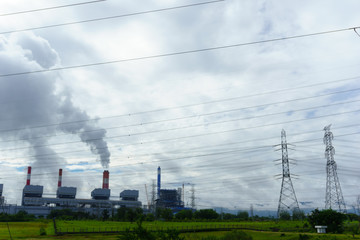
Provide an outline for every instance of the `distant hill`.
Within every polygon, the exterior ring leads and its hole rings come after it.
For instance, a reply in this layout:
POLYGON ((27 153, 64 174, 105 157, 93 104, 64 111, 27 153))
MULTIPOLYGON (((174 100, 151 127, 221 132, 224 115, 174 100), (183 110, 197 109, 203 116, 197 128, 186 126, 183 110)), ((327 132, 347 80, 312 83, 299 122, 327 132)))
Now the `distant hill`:
MULTIPOLYGON (((276 217, 277 215, 277 210, 257 210, 254 208, 253 212, 254 216, 256 215, 260 217, 276 217)), ((218 213, 227 213, 236 214, 240 211, 244 211, 249 213, 249 215, 250 217, 250 213, 249 209, 241 209, 237 210, 218 207, 214 207, 216 208, 212 208, 218 213)), ((302 212, 303 210, 305 214, 309 214, 315 208, 301 208, 302 212)), ((353 209, 348 209, 348 213, 355 213, 353 209)))

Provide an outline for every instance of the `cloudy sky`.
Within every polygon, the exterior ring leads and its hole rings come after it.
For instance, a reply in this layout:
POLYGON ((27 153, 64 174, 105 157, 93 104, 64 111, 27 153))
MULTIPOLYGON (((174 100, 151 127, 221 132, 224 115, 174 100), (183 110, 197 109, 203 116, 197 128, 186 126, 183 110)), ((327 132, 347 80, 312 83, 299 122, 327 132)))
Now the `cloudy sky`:
POLYGON ((323 136, 323 128, 330 124, 334 137, 335 159, 345 201, 349 209, 360 193, 359 185, 360 101, 360 37, 352 28, 360 26, 357 0, 338 1, 230 0, 209 2, 194 0, 171 1, 159 0, 110 0, 89 2, 78 0, 32 1, 31 6, 26 0, 3 0, 0 4, 0 179, 4 186, 4 195, 8 203, 20 203, 22 189, 25 182, 27 165, 33 167, 31 184, 44 185, 46 196, 55 196, 58 168, 63 168, 63 185, 78 187, 77 198, 89 198, 92 189, 101 187, 102 171, 107 168, 110 172, 111 197, 116 200, 123 189, 139 189, 141 201, 146 204, 145 183, 150 196, 158 165, 162 168, 162 187, 172 189, 185 185, 185 203, 190 205, 191 185, 195 185, 196 208, 223 207, 248 210, 251 204, 257 209, 277 209, 281 184, 280 146, 282 129, 286 130, 291 166, 292 180, 300 207, 324 207, 326 182, 323 136), (271 41, 296 36, 302 37, 271 41))

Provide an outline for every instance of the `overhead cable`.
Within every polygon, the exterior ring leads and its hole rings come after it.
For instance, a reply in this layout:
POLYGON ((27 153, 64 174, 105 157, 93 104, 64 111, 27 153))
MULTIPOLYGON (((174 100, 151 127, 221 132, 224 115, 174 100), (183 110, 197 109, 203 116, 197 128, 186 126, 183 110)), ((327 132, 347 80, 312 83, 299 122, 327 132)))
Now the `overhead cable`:
MULTIPOLYGON (((360 90, 360 88, 353 88, 355 89, 350 89, 334 92, 328 93, 307 97, 305 97, 276 102, 253 106, 229 110, 227 111, 237 111, 260 107, 271 106, 276 104, 280 104, 292 102, 301 100, 305 100, 313 98, 317 98, 331 95, 352 92, 360 90)), ((123 114, 119 115, 104 117, 100 117, 92 119, 81 120, 65 122, 55 123, 43 125, 34 126, 22 128, 12 129, 0 129, 0 132, 6 132, 19 131, 27 129, 32 129, 48 127, 64 125, 91 121, 112 118, 116 118, 131 115, 123 114)), ((135 124, 125 125, 121 127, 130 127, 141 126, 149 124, 165 122, 179 120, 196 117, 209 115, 228 112, 226 111, 221 111, 219 112, 211 113, 199 115, 200 114, 183 117, 173 118, 174 119, 157 120, 149 122, 144 122, 135 124)), ((343 103, 336 103, 331 105, 345 104, 343 103)), ((353 102, 357 102, 359 100, 354 100, 347 103, 353 102)), ((332 106, 328 104, 323 106, 332 106)), ((226 99, 219 101, 225 101, 226 99)), ((93 131, 99 131, 98 129, 93 131)), ((215 102, 220 102, 218 101, 212 101, 215 102)), ((182 106, 177 108, 182 108, 182 106)), ((274 114, 269 114, 272 115, 274 114)))
POLYGON ((157 12, 173 10, 183 8, 192 7, 202 5, 215 3, 224 1, 226 0, 216 0, 214 1, 202 2, 193 4, 177 6, 175 7, 171 7, 159 9, 145 11, 127 14, 112 16, 86 20, 73 22, 56 24, 44 26, 30 28, 15 30, 3 32, 0 32, 0 35, 5 34, 28 31, 43 29, 51 28, 70 25, 87 23, 106 20, 133 16, 137 15, 153 13, 157 12))
MULTIPOLYGON (((179 130, 190 128, 195 128, 204 126, 204 124, 194 124, 196 125, 191 125, 171 128, 156 130, 130 134, 120 135, 125 137, 130 136, 135 136, 149 134, 164 132, 170 131, 179 130)), ((286 111, 284 112, 272 113, 263 115, 253 116, 226 120, 214 122, 209 122, 205 124, 207 125, 213 125, 227 123, 236 121, 245 120, 264 117, 272 116, 276 115, 285 114, 290 111, 286 111)), ((356 100, 354 101, 344 102, 313 107, 294 110, 291 110, 291 112, 298 112, 307 110, 316 109, 322 107, 328 107, 345 104, 355 102, 359 102, 360 100, 356 100)), ((50 144, 38 146, 20 147, 9 149, 0 149, 0 152, 5 151, 11 151, 25 149, 29 148, 44 147, 53 145, 64 144, 62 143, 58 143, 56 144, 50 144)), ((113 129, 129 127, 130 126, 120 126, 118 127, 114 127, 106 128, 106 130, 113 129)), ((48 135, 46 136, 41 136, 36 138, 51 137, 53 137, 48 135)), ((140 126, 145 124, 137 124, 133 126, 140 126)), ((91 130, 91 132, 101 131, 99 130, 91 130)), ((35 139, 33 138, 27 138, 26 140, 35 139)), ((93 140, 99 140, 103 138, 98 138, 100 139, 90 139, 93 140)), ((75 142, 70 142, 73 143, 80 142, 82 141, 77 141, 75 142)), ((86 132, 90 132, 88 131, 83 131, 86 132)), ((114 137, 118 137, 120 136, 116 136, 114 137)), ((7 141, 5 142, 9 142, 11 141, 7 141)), ((1 141, 4 142, 6 141, 1 141)))
POLYGON ((42 11, 50 10, 55 9, 62 8, 71 7, 88 4, 96 3, 105 1, 107 0, 93 0, 95 1, 90 1, 77 3, 64 5, 50 7, 44 8, 34 9, 22 11, 9 13, 0 14, 0 17, 5 16, 15 15, 27 13, 42 11))
MULTIPOLYGON (((0 75, 1 78, 6 77, 16 76, 23 75, 56 71, 73 69, 105 65, 118 63, 135 61, 151 59, 166 57, 182 55, 202 52, 218 50, 253 45, 281 41, 293 39, 300 38, 315 36, 329 34, 341 32, 352 30, 359 28, 360 27, 355 27, 340 29, 326 31, 306 34, 277 38, 250 42, 219 46, 212 47, 199 49, 180 51, 176 52, 145 56, 122 59, 108 61, 92 63, 61 67, 57 67, 48 69, 44 69, 31 71, 19 72, 3 74, 0 75)), ((0 33, 1 34, 5 33, 0 33)))

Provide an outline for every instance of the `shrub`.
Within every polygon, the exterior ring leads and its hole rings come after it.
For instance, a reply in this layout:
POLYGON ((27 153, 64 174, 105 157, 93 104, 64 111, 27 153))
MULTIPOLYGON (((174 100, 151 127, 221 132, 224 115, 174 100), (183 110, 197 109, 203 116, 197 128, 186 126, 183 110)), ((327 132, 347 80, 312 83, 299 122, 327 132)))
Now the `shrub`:
POLYGON ((186 210, 182 210, 175 214, 175 218, 179 220, 185 220, 185 219, 189 220, 193 218, 193 211, 189 209, 184 209, 186 210))
POLYGON ((300 234, 299 234, 299 240, 307 240, 311 238, 307 235, 305 233, 304 235, 300 234))
POLYGON ((335 211, 331 209, 322 210, 314 209, 310 215, 309 214, 308 220, 312 227, 315 227, 315 225, 322 225, 327 226, 327 230, 328 232, 337 233, 341 233, 345 230, 343 224, 346 219, 346 215, 335 211))
POLYGON ((231 231, 233 232, 226 233, 223 239, 224 240, 252 240, 253 238, 248 234, 242 231, 231 231))
POLYGON ((201 240, 221 240, 217 237, 215 236, 208 236, 201 238, 201 240))
POLYGON ((212 209, 203 209, 196 211, 194 214, 195 219, 204 219, 209 220, 218 219, 219 215, 217 212, 212 209))
POLYGON ((146 213, 145 220, 146 221, 150 222, 155 221, 155 217, 154 214, 150 213, 148 213, 147 215, 146 213))
POLYGON ((291 218, 290 213, 287 211, 281 211, 279 214, 279 219, 282 220, 290 220, 291 218))
POLYGON ((354 239, 355 237, 356 236, 354 235, 359 234, 359 224, 357 223, 350 223, 347 227, 347 231, 349 231, 352 235, 354 239))
POLYGON ((44 236, 48 234, 47 233, 46 230, 44 226, 41 226, 39 230, 40 234, 40 236, 44 236))
POLYGON ((237 218, 240 220, 244 221, 249 219, 249 215, 248 212, 244 211, 239 211, 237 214, 237 218))
POLYGON ((292 220, 302 220, 306 219, 305 213, 301 210, 299 209, 294 209, 293 211, 292 220))
POLYGON ((156 236, 154 234, 142 227, 142 219, 139 219, 137 222, 137 227, 132 231, 129 230, 131 229, 126 229, 126 232, 119 236, 118 239, 121 240, 156 240, 156 236))

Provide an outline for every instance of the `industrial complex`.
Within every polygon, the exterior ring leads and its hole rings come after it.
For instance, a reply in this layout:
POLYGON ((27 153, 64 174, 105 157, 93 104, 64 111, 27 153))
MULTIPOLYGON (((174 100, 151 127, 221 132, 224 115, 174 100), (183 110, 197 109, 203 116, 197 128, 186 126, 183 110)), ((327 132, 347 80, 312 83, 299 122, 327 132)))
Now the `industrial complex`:
POLYGON ((183 193, 183 189, 179 188, 180 189, 161 189, 161 169, 162 168, 158 167, 157 182, 157 194, 156 207, 169 208, 176 212, 177 211, 184 208, 184 202, 182 199, 183 193))
MULTIPOLYGON (((130 208, 138 208, 143 207, 141 202, 138 200, 139 194, 139 190, 123 190, 120 194, 118 200, 110 200, 110 194, 111 190, 109 187, 109 171, 105 170, 103 173, 103 181, 102 188, 95 188, 91 193, 91 199, 82 199, 76 198, 77 189, 73 187, 62 186, 62 169, 59 169, 58 184, 55 198, 43 197, 43 191, 44 187, 40 185, 31 185, 31 171, 32 169, 29 165, 27 172, 27 177, 26 184, 23 189, 21 205, 5 204, 3 193, 3 184, 0 184, 0 199, 2 207, 0 212, 5 212, 9 214, 15 214, 20 211, 25 211, 36 216, 46 216, 50 214, 52 210, 70 209, 76 211, 86 212, 90 214, 101 215, 106 208, 110 213, 114 209, 123 207, 130 208)), ((156 208, 170 208, 175 212, 184 208, 184 203, 182 199, 183 193, 181 188, 177 189, 161 189, 161 170, 158 166, 157 185, 157 197, 154 204, 151 209, 148 205, 148 210, 156 208)))

